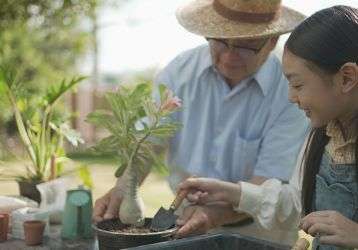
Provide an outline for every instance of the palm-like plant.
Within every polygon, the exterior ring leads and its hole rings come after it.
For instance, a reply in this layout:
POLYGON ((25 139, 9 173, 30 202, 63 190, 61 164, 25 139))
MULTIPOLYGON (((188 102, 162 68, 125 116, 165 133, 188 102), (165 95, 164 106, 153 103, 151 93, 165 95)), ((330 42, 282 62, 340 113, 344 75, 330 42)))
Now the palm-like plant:
POLYGON ((119 162, 119 166, 116 172, 116 177, 121 177, 121 181, 124 185, 123 195, 123 199, 121 204, 119 217, 123 223, 139 226, 144 223, 143 208, 143 204, 141 200, 138 196, 138 189, 144 174, 146 174, 152 166, 160 171, 166 171, 166 167, 161 156, 156 153, 155 149, 162 146, 163 139, 167 138, 175 132, 179 125, 171 121, 170 116, 181 104, 179 99, 173 96, 171 92, 163 85, 159 85, 159 93, 160 99, 159 103, 154 102, 152 96, 152 89, 150 84, 139 84, 133 89, 120 87, 117 92, 111 93, 107 93, 106 98, 110 107, 109 111, 103 110, 99 110, 92 113, 87 117, 88 121, 98 126, 106 129, 111 134, 102 140, 93 148, 97 151, 115 154, 118 158, 119 162))
POLYGON ((54 107, 58 101, 67 91, 71 89, 84 79, 84 77, 73 78, 72 80, 68 81, 63 80, 59 85, 51 86, 46 92, 44 96, 40 97, 36 107, 32 107, 33 111, 25 116, 21 111, 21 100, 18 96, 22 89, 22 82, 17 79, 15 71, 1 66, 0 71, 0 86, 7 96, 13 110, 18 131, 27 153, 32 163, 27 169, 26 175, 16 176, 20 180, 24 180, 36 182, 41 182, 56 178, 58 167, 60 166, 59 162, 64 158, 63 142, 64 138, 75 146, 83 142, 78 133, 70 128, 66 122, 66 120, 54 118, 54 107))

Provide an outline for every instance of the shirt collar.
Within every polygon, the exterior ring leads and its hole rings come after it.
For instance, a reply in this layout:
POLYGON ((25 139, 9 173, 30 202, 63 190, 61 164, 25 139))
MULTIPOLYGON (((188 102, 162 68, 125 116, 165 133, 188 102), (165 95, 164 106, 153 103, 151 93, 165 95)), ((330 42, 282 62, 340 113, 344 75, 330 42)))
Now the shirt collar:
POLYGON ((354 143, 358 135, 358 134, 356 130, 357 124, 358 122, 356 117, 345 124, 338 125, 340 123, 336 120, 332 121, 327 124, 326 131, 326 135, 334 140, 339 142, 344 145, 350 143, 354 143), (346 138, 343 137, 342 129, 344 129, 346 134, 346 138))
POLYGON ((259 69, 253 76, 253 77, 256 81, 260 87, 261 90, 264 96, 266 96, 269 91, 269 89, 273 86, 274 76, 277 75, 274 71, 276 69, 272 67, 272 61, 271 54, 259 69))
POLYGON ((203 51, 200 56, 200 62, 198 66, 198 72, 200 75, 206 70, 212 66, 213 66, 210 50, 208 45, 206 44, 207 45, 202 45, 204 46, 203 51))

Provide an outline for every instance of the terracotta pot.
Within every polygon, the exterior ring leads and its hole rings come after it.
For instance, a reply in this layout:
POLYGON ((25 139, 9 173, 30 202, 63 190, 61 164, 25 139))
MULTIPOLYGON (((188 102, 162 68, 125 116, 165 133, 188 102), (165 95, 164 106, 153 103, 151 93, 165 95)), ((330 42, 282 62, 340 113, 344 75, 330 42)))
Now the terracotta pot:
POLYGON ((41 195, 39 191, 36 187, 37 183, 38 184, 42 182, 36 182, 22 181, 18 181, 20 195, 28 198, 35 201, 39 204, 41 203, 41 195))
MULTIPOLYGON (((128 226, 123 224, 119 219, 112 219, 110 220, 106 220, 99 223, 93 227, 97 235, 100 250, 115 250, 133 247, 149 244, 165 241, 171 240, 177 228, 173 228, 163 231, 159 232, 141 233, 134 233, 116 232, 116 230, 120 230, 128 226)), ((151 218, 146 218, 144 227, 149 228, 151 224, 151 218)))
POLYGON ((36 220, 29 220, 31 221, 26 221, 23 223, 24 229, 25 239, 26 245, 31 246, 38 245, 42 243, 44 230, 46 224, 44 221, 36 220))
POLYGON ((3 242, 7 240, 7 236, 9 229, 9 214, 4 213, 0 213, 0 242, 3 242))

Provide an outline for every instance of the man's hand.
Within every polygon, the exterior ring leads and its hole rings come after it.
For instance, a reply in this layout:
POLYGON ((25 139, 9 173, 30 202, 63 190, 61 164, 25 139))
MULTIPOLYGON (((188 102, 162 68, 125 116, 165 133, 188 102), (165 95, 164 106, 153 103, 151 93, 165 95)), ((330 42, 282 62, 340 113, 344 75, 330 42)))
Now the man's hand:
POLYGON ((213 205, 197 206, 190 206, 185 208, 183 214, 177 219, 177 224, 180 228, 177 233, 176 236, 180 238, 186 236, 206 233, 209 230, 222 225, 229 223, 234 223, 238 221, 242 218, 242 215, 233 211, 232 206, 228 204, 211 204, 213 205))
POLYGON ((108 219, 117 218, 119 213, 119 209, 122 199, 122 195, 123 195, 121 187, 117 185, 108 192, 103 196, 97 199, 95 202, 92 219, 93 219, 93 221, 97 223, 103 221, 104 219, 108 219))
MULTIPOLYGON (((123 191, 125 188, 126 183, 123 182, 123 178, 119 177, 117 180, 116 185, 104 195, 96 200, 94 206, 92 220, 96 223, 100 222, 107 219, 117 218, 119 215, 119 211, 120 205, 122 201, 123 195, 123 191)), ((139 176, 141 185, 150 171, 150 167, 146 167, 148 168, 143 169, 143 172, 141 176, 139 176)), ((127 173, 125 172, 122 174, 124 175, 127 173)), ((150 164, 147 165, 150 166, 150 164)))
POLYGON ((355 222, 345 217, 337 211, 318 211, 309 214, 301 220, 300 227, 306 232, 313 236, 320 235, 320 243, 344 247, 358 248, 358 223, 355 222))

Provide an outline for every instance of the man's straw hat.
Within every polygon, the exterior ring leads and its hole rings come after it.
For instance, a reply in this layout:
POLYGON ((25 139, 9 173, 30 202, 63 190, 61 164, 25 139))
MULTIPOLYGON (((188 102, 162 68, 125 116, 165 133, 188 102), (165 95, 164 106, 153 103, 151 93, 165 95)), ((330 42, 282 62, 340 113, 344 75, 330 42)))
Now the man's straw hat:
POLYGON ((195 0, 177 9, 176 16, 179 22, 184 28, 191 32, 205 37, 216 38, 237 38, 250 39, 268 37, 279 35, 292 31, 298 24, 304 20, 305 16, 298 12, 287 7, 281 5, 281 0, 195 0))

